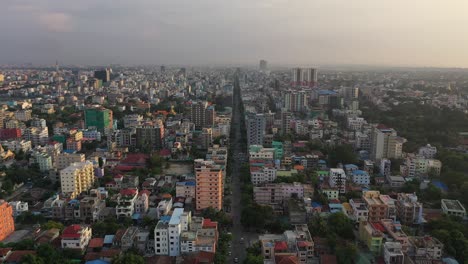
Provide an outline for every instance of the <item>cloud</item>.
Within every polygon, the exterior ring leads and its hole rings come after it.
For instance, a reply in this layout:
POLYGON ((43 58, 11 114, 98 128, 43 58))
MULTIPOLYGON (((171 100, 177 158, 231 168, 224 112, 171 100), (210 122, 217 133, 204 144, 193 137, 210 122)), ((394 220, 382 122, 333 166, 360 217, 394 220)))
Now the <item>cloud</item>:
POLYGON ((65 13, 59 12, 49 12, 51 13, 40 14, 38 18, 39 23, 48 31, 53 32, 60 33, 67 32, 71 32, 73 28, 72 21, 72 17, 69 15, 65 13))

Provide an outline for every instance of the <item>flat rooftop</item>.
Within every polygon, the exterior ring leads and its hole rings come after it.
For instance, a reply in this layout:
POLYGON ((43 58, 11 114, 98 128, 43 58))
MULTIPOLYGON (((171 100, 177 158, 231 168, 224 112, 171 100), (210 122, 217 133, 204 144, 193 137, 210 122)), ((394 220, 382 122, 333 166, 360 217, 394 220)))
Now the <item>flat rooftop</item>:
POLYGON ((450 210, 463 211, 465 211, 465 209, 461 203, 457 200, 454 200, 442 199, 442 203, 450 210))

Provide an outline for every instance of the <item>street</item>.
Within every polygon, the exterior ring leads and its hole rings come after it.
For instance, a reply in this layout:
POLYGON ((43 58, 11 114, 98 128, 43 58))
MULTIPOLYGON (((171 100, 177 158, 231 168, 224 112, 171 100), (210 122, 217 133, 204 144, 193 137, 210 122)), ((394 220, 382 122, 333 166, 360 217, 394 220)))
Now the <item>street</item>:
POLYGON ((231 213, 233 220, 232 234, 233 234, 232 246, 230 250, 232 253, 230 261, 234 264, 234 259, 238 257, 238 262, 242 264, 246 256, 246 248, 254 241, 258 239, 258 234, 251 232, 245 232, 241 224, 241 214, 242 210, 241 197, 241 189, 240 170, 243 163, 248 161, 247 153, 242 152, 242 148, 241 121, 242 115, 240 105, 241 100, 239 84, 237 80, 234 85, 233 106, 231 124, 231 129, 234 129, 233 138, 230 139, 230 149, 232 150, 231 175, 232 198, 231 213))

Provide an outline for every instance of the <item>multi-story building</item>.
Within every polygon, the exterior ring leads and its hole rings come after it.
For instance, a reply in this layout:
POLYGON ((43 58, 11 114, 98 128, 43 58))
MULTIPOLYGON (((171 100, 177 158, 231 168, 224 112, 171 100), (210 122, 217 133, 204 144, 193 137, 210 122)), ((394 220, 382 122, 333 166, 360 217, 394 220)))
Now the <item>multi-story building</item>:
POLYGON ((194 181, 185 181, 183 182, 177 182, 176 185, 176 197, 182 197, 195 199, 196 195, 196 182, 194 181))
POLYGON ((382 247, 383 237, 384 239, 384 234, 377 228, 372 223, 365 221, 360 221, 359 228, 359 236, 360 240, 364 242, 369 249, 373 254, 380 255, 382 247))
POLYGON ((90 189, 93 185, 95 180, 94 173, 94 168, 92 162, 86 161, 82 162, 73 163, 64 169, 60 171, 61 187, 62 193, 71 198, 75 197, 81 193, 90 189))
POLYGON ((15 111, 14 116, 15 114, 15 119, 25 122, 31 120, 32 116, 32 110, 17 110, 19 111, 15 111))
POLYGON ((404 165, 400 169, 403 176, 408 177, 427 177, 430 173, 433 176, 440 176, 441 169, 443 164, 438 160, 434 159, 428 159, 422 156, 417 156, 409 154, 406 158, 404 165))
POLYGON ((61 170, 69 166, 70 164, 80 162, 84 162, 85 160, 85 154, 79 153, 70 154, 68 153, 61 153, 57 156, 55 165, 58 170, 61 170))
POLYGON ((81 140, 76 140, 72 138, 68 138, 66 141, 66 146, 67 150, 72 151, 81 151, 82 147, 82 143, 81 140))
POLYGON ((427 159, 432 159, 436 156, 437 152, 437 148, 435 146, 431 146, 430 144, 425 145, 427 146, 420 147, 418 151, 418 155, 423 157, 427 159))
POLYGON ((169 229, 168 231, 169 222, 171 218, 170 216, 164 216, 162 217, 161 217, 156 226, 154 231, 155 235, 154 234, 155 240, 155 254, 158 255, 169 255, 169 229))
POLYGON ((108 147, 112 149, 112 147, 135 147, 136 145, 136 128, 130 128, 126 129, 121 129, 113 131, 108 137, 108 139, 107 143, 108 147))
POLYGON ((1 140, 20 139, 22 135, 21 130, 22 129, 16 128, 7 128, 3 129, 4 128, 0 129, 0 140, 1 140))
POLYGON ((47 123, 45 119, 33 118, 30 125, 33 127, 46 127, 47 125, 47 123))
POLYGON ((294 86, 306 86, 313 87, 317 85, 318 77, 318 73, 317 69, 313 68, 293 68, 292 71, 292 81, 294 86))
POLYGON ((388 159, 382 159, 380 162, 380 174, 386 178, 390 177, 391 175, 391 161, 388 159))
POLYGON ((277 172, 276 168, 264 167, 263 168, 257 167, 251 167, 250 174, 251 172, 251 180, 254 185, 257 185, 265 183, 269 183, 273 182, 276 178, 276 172, 277 172))
POLYGON ((340 194, 344 194, 346 191, 346 175, 343 169, 337 168, 332 168, 330 169, 329 180, 329 184, 332 188, 336 188, 339 190, 340 194))
POLYGON ((143 122, 143 117, 142 115, 134 114, 130 114, 132 115, 127 115, 123 118, 124 128, 135 128, 140 127, 143 122))
POLYGON ((247 115, 247 139, 248 145, 263 145, 264 141, 265 130, 266 122, 265 118, 263 114, 250 114, 252 115, 247 115))
POLYGON ((386 206, 386 213, 385 217, 386 219, 390 219, 394 221, 396 221, 397 211, 395 200, 388 195, 380 195, 379 198, 382 203, 386 206))
POLYGON ((254 196, 254 201, 258 204, 263 205, 267 205, 272 207, 274 211, 278 212, 282 212, 285 201, 291 198, 295 198, 302 199, 304 196, 304 186, 299 183, 295 183, 289 184, 285 183, 275 184, 271 183, 261 186, 255 187, 253 192, 254 196))
POLYGON ((2 140, 1 145, 6 147, 10 150, 16 153, 16 152, 20 151, 27 152, 32 149, 32 146, 31 141, 19 140, 14 140, 10 141, 3 141, 2 140))
POLYGON ((263 160, 273 160, 275 156, 275 149, 273 148, 264 148, 260 145, 250 145, 249 150, 249 159, 252 160, 258 159, 263 160))
POLYGON ((306 110, 308 105, 308 97, 305 91, 294 91, 288 90, 290 91, 286 91, 283 95, 284 108, 289 111, 292 112, 300 112, 306 110))
POLYGON ((387 205, 383 203, 380 199, 380 192, 378 191, 366 191, 368 192, 364 192, 362 198, 366 204, 369 212, 368 217, 369 222, 373 223, 378 222, 382 219, 385 219, 387 215, 387 205))
POLYGON ((102 211, 106 206, 105 200, 102 198, 100 193, 97 189, 93 189, 91 190, 90 191, 90 195, 88 195, 82 198, 79 202, 79 214, 80 218, 82 221, 91 222, 95 222, 99 220, 99 216, 102 211))
POLYGON ((144 190, 140 192, 139 191, 137 199, 135 201, 135 213, 144 214, 146 214, 149 208, 149 197, 150 193, 148 190, 144 190))
POLYGON ((62 233, 61 238, 61 246, 64 250, 65 248, 69 249, 78 249, 84 251, 89 243, 92 237, 92 231, 91 227, 82 225, 72 225, 65 228, 62 233))
POLYGON ((215 116, 215 111, 213 106, 208 105, 208 102, 203 102, 199 101, 197 102, 193 102, 192 101, 190 114, 191 120, 195 125, 196 130, 200 130, 204 127, 210 127, 214 124, 215 116))
POLYGON ((404 264, 404 254, 402 250, 402 245, 398 242, 385 242, 384 245, 383 255, 385 263, 386 264, 404 264))
POLYGON ((105 132, 105 129, 111 129, 113 126, 113 111, 100 106, 99 106, 91 108, 85 109, 85 127, 89 129, 95 129, 101 132, 105 132))
POLYGON ((213 137, 213 132, 212 128, 205 128, 207 127, 203 128, 200 136, 200 148, 203 149, 207 149, 212 145, 213 137))
POLYGON ((369 185, 370 183, 370 177, 368 173, 366 171, 362 170, 356 170, 352 172, 352 179, 353 183, 360 185, 369 185))
POLYGON ((40 152, 35 152, 33 156, 35 161, 39 166, 40 171, 42 172, 46 172, 52 169, 53 167, 52 160, 51 156, 46 153, 40 152))
POLYGON ((422 203, 418 202, 418 198, 416 194, 408 193, 398 193, 397 198, 396 205, 397 211, 397 215, 402 224, 407 225, 420 224, 423 220, 422 212, 423 214, 423 207, 422 203))
POLYGON ((425 236, 423 237, 409 237, 409 247, 407 252, 407 256, 411 259, 420 261, 423 260, 427 261, 428 264, 430 261, 439 260, 442 258, 444 244, 440 242, 437 238, 429 236, 425 236))
POLYGON ((282 112, 281 115, 281 133, 282 135, 286 135, 291 133, 291 120, 292 116, 290 112, 282 112))
POLYGON ((464 206, 457 200, 442 199, 441 201, 441 205, 443 213, 448 215, 457 216, 463 218, 467 217, 466 216, 466 210, 464 206))
POLYGON ((387 128, 381 125, 376 126, 378 127, 374 127, 372 136, 373 142, 371 152, 371 158, 375 161, 379 161, 385 158, 393 158, 398 159, 402 157, 402 149, 403 145, 406 141, 405 139, 397 136, 397 132, 391 128, 387 128))
POLYGON ((9 202, 13 210, 13 216, 16 217, 29 210, 28 204, 27 202, 15 201, 11 201, 13 202, 9 202))
POLYGON ((404 252, 406 252, 409 246, 409 239, 402 229, 400 222, 393 221, 392 219, 383 219, 382 218, 381 223, 385 229, 388 236, 396 242, 399 242, 402 246, 403 253, 404 252))
POLYGON ((351 199, 350 198, 349 203, 352 209, 352 219, 358 222, 363 221, 367 221, 369 212, 364 201, 361 199, 351 199))
POLYGON ((153 125, 145 125, 141 127, 136 128, 136 146, 142 149, 146 149, 151 148, 148 150, 159 150, 163 148, 164 126, 161 121, 153 125))
POLYGON ((2 241, 10 235, 15 231, 13 212, 13 208, 12 207, 9 203, 4 200, 0 200, 0 241, 2 241))
POLYGON ((360 117, 348 117, 347 120, 347 125, 348 129, 355 131, 357 131, 361 130, 363 126, 367 124, 366 120, 364 118, 360 117))
POLYGON ((202 210, 211 207, 217 210, 222 210, 222 201, 224 188, 223 183, 223 169, 216 165, 211 165, 205 164, 203 165, 199 165, 195 167, 196 185, 196 210, 202 210))
POLYGON ((24 129, 23 138, 23 139, 27 141, 31 141, 33 146, 42 146, 46 145, 49 140, 48 129, 47 127, 31 127, 24 129))
POLYGON ((121 190, 117 198, 116 213, 117 218, 124 217, 130 217, 134 214, 135 210, 135 203, 137 199, 138 195, 138 189, 124 189, 122 190, 121 190))
POLYGON ((180 253, 180 235, 184 229, 188 229, 188 227, 182 225, 185 223, 188 223, 188 220, 182 218, 186 218, 190 217, 190 213, 184 214, 184 209, 182 208, 176 208, 174 211, 168 224, 169 244, 169 256, 178 256, 180 253))

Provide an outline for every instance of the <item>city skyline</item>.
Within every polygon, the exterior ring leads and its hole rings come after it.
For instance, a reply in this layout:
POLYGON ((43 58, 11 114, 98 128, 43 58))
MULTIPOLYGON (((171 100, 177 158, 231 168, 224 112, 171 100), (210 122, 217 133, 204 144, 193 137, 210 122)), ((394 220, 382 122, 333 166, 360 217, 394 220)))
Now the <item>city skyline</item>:
POLYGON ((468 22, 464 12, 468 7, 468 3, 460 0, 451 1, 450 5, 436 1, 413 1, 409 3, 401 0, 382 3, 364 0, 358 0, 348 4, 338 0, 328 1, 250 1, 220 2, 211 0, 166 2, 145 0, 132 2, 97 1, 83 1, 68 3, 54 0, 38 1, 25 0, 4 3, 0 15, 0 28, 2 34, 1 64, 15 63, 52 64, 57 60, 66 65, 75 64, 97 65, 110 64, 165 64, 214 65, 239 64, 258 65, 259 59, 266 59, 270 65, 297 65, 301 66, 342 65, 408 66, 415 67, 468 67, 468 51, 463 48, 468 42, 464 27, 468 22))

